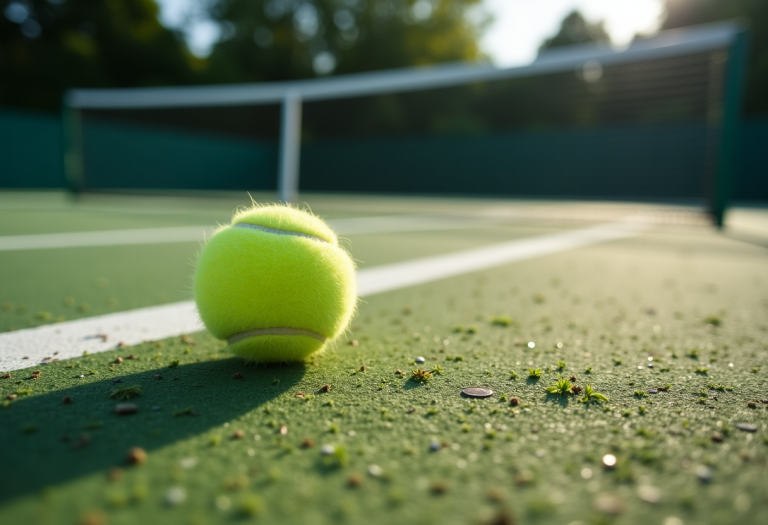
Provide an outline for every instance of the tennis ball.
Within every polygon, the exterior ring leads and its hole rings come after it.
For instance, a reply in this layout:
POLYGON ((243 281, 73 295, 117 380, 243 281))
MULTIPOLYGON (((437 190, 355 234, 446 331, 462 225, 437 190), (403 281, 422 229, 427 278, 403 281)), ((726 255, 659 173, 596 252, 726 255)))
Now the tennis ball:
POLYGON ((266 363, 299 361, 322 349, 345 330, 355 310, 356 302, 355 266, 348 252, 339 246, 337 237, 331 228, 318 217, 293 207, 281 205, 254 206, 235 213, 231 223, 218 229, 201 250, 194 274, 194 295, 201 318, 211 335, 228 341, 230 349, 237 355, 251 361, 266 363))

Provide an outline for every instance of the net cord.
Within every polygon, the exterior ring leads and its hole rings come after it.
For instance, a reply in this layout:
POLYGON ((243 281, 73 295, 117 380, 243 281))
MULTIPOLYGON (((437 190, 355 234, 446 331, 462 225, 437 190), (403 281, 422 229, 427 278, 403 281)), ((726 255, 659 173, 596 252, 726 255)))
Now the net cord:
POLYGON ((68 106, 86 109, 122 109, 188 107, 208 107, 284 103, 288 93, 306 102, 440 88, 477 82, 510 79, 572 70, 591 60, 597 61, 606 66, 637 61, 671 57, 720 48, 730 45, 742 29, 739 23, 735 21, 664 31, 651 38, 635 41, 625 49, 619 50, 603 44, 576 45, 543 53, 528 65, 500 68, 489 65, 450 64, 425 68, 408 68, 337 76, 328 78, 294 81, 214 86, 193 86, 119 89, 74 89, 67 92, 64 103, 68 106))

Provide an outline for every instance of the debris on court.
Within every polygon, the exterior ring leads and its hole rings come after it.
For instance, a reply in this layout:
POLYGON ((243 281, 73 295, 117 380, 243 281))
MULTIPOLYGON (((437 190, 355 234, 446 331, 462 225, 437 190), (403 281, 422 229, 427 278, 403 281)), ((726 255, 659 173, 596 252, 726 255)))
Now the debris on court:
POLYGON ((142 387, 139 385, 132 385, 112 390, 109 394, 109 398, 119 401, 122 401, 130 399, 141 396, 142 392, 142 387))
POLYGON ((117 403, 114 408, 114 412, 119 415, 127 415, 134 414, 138 412, 138 405, 131 403, 117 403))
POLYGON ((140 447, 132 447, 128 452, 125 458, 126 462, 130 465, 140 465, 147 462, 148 455, 146 450, 140 447))
POLYGON ((430 381, 434 376, 428 371, 420 369, 416 369, 412 371, 411 379, 416 382, 424 383, 430 381))

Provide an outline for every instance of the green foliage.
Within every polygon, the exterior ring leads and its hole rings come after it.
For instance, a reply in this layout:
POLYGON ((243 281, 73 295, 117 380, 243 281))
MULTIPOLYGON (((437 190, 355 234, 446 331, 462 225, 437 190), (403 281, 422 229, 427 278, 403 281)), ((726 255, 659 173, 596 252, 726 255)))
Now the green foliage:
POLYGON ((529 378, 533 378, 537 379, 540 378, 543 372, 542 369, 538 369, 528 368, 529 378))
POLYGON ((140 396, 142 392, 142 389, 140 385, 133 385, 116 389, 111 391, 109 395, 109 398, 121 401, 134 398, 140 396))
POLYGON ((636 434, 639 436, 646 438, 651 438, 655 435, 650 430, 641 427, 636 430, 636 434))
POLYGON ((326 467, 333 468, 342 468, 348 465, 350 460, 349 454, 345 448, 341 446, 335 446, 332 453, 324 457, 323 461, 326 467))
POLYGON ((711 383, 707 383, 708 388, 715 390, 721 391, 722 392, 729 391, 733 391, 733 387, 729 387, 721 384, 717 384, 710 382, 711 383))
POLYGON ((433 377, 432 373, 428 371, 420 369, 412 370, 411 380, 422 383, 430 381, 433 377))
POLYGON ((437 0, 427 3, 398 0, 386 2, 339 2, 335 0, 316 0, 312 2, 277 2, 266 0, 232 0, 209 2, 209 13, 224 29, 224 36, 214 48, 210 58, 211 73, 219 82, 271 81, 422 65, 446 62, 474 60, 480 57, 478 39, 485 25, 484 16, 467 16, 470 9, 476 15, 479 0, 437 0))
POLYGON ((545 40, 540 47, 540 51, 563 46, 599 41, 610 41, 609 36, 605 30, 603 22, 589 23, 577 9, 570 13, 562 20, 560 28, 557 34, 545 40))
POLYGON ((582 399, 583 402, 598 401, 609 401, 608 397, 600 393, 594 391, 593 387, 591 385, 587 385, 584 389, 584 396, 582 399))
POLYGON ((495 316, 490 319, 490 324, 498 326, 507 327, 511 325, 512 321, 510 317, 506 316, 495 316))
POLYGON ((239 509, 241 514, 246 517, 258 516, 263 511, 264 505, 263 500, 258 496, 254 494, 245 494, 240 501, 239 509))
POLYGON ((555 385, 547 387, 546 390, 549 393, 562 395, 566 395, 571 394, 572 383, 566 378, 560 377, 555 385))
MULTIPOLYGON (((24 3, 28 13, 17 23, 0 16, 0 78, 4 79, 0 87, 0 105, 52 110, 59 110, 63 90, 72 87, 124 87, 187 84, 201 80, 197 71, 204 63, 193 57, 172 31, 162 26, 158 19, 159 9, 154 0, 126 0, 118 2, 95 2, 88 0, 51 1, 33 0, 24 3)), ((89 307, 81 303, 79 310, 84 312, 89 307)))

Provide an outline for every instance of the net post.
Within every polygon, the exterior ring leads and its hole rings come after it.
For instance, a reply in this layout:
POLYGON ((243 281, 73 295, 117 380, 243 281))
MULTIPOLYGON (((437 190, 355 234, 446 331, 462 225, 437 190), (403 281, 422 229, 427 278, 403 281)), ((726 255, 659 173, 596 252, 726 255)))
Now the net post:
POLYGON ((62 105, 62 112, 63 164, 64 177, 67 187, 74 197, 83 192, 84 185, 81 113, 80 109, 71 104, 71 92, 66 92, 63 98, 62 105))
POLYGON ((286 203, 295 202, 298 197, 302 109, 302 100, 300 94, 294 90, 285 94, 282 104, 281 125, 279 156, 278 190, 280 200, 286 203))
POLYGON ((729 50, 724 83, 723 113, 720 129, 719 148, 716 167, 711 210, 712 217, 717 228, 722 229, 732 190, 733 179, 735 175, 738 158, 739 133, 741 125, 741 117, 748 42, 748 33, 746 28, 741 27, 735 34, 729 50))

